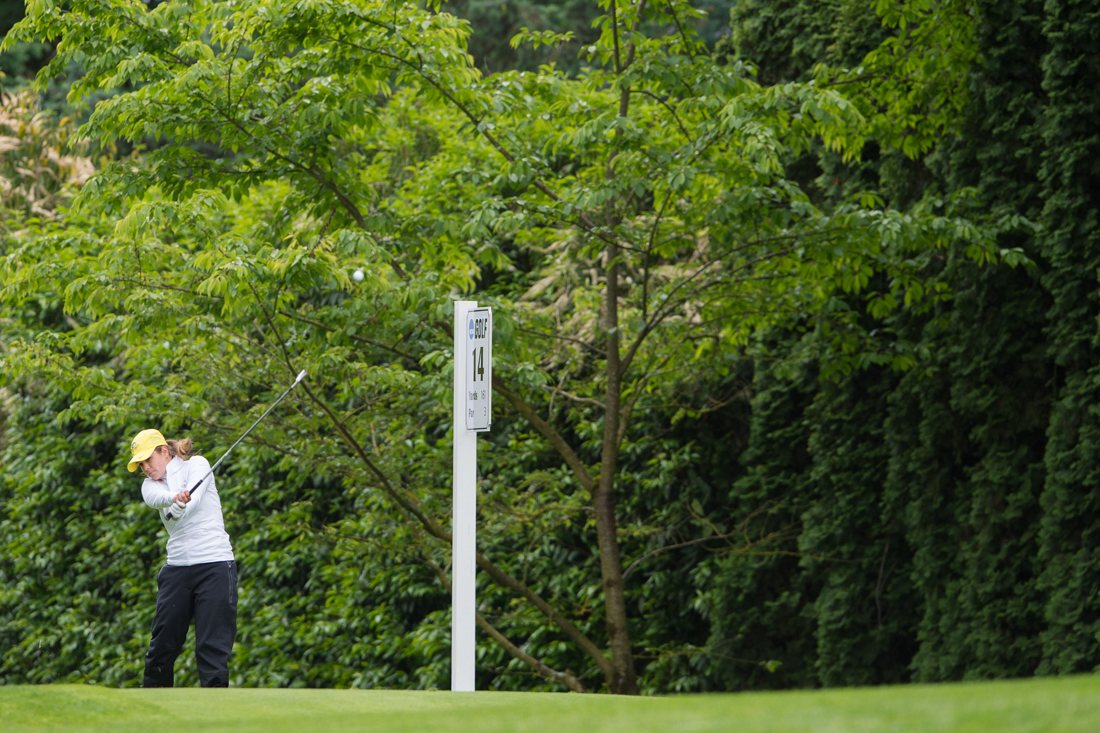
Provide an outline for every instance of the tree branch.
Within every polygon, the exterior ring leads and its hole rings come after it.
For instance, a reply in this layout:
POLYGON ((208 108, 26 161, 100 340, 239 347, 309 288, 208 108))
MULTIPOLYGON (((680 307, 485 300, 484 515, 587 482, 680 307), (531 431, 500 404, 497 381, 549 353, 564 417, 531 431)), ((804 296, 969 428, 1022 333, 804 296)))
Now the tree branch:
MULTIPOLYGON (((481 126, 482 120, 440 83, 429 75, 425 71, 402 56, 378 49, 369 49, 353 42, 329 36, 321 36, 326 40, 351 47, 369 53, 373 53, 390 58, 413 70, 461 112, 474 126, 478 133, 488 141, 492 147, 510 163, 516 163, 516 158, 489 131, 481 126)), ((591 218, 583 212, 578 212, 579 221, 589 233, 604 241, 612 241, 591 218)), ((549 187, 547 183, 539 178, 535 178, 531 183, 555 203, 561 203, 561 197, 549 187)), ((385 25, 368 19, 367 21, 385 28, 385 25)), ((395 32, 391 27, 386 29, 395 32)))
POLYGON ((671 2, 666 2, 668 8, 673 17, 676 26, 682 42, 684 46, 684 49, 693 62, 695 61, 695 55, 692 49, 673 5, 671 2))
POLYGON ((622 411, 618 433, 617 436, 620 446, 625 438, 635 405, 642 392, 645 385, 652 377, 656 373, 660 372, 671 359, 675 352, 668 355, 658 366, 653 369, 648 370, 646 374, 632 386, 631 392, 624 405, 622 411))
POLYGON ((610 11, 613 36, 614 60, 616 73, 621 74, 623 70, 621 63, 620 56, 618 29, 617 4, 617 0, 609 0, 610 11))
POLYGON ((543 385, 542 389, 551 393, 561 395, 570 400, 575 402, 592 405, 601 409, 605 409, 605 404, 599 400, 578 396, 571 393, 560 388, 546 385, 543 385))
POLYGON ((565 684, 574 692, 583 693, 588 692, 581 682, 570 672, 558 672, 550 668, 545 664, 524 652, 520 649, 495 628, 478 612, 475 617, 479 626, 512 655, 530 666, 543 676, 565 684))
MULTIPOLYGON (((402 350, 367 337, 349 334, 348 335, 345 330, 344 335, 351 339, 383 349, 408 360, 419 366, 419 361, 411 354, 402 350)), ((329 332, 337 332, 339 329, 327 325, 322 322, 285 310, 281 310, 277 312, 284 316, 316 327, 329 332)))
POLYGON ((554 339, 572 342, 591 350, 600 356, 605 356, 606 352, 594 345, 581 339, 576 338, 559 334, 553 334, 531 329, 516 325, 514 326, 517 331, 550 339, 554 339))
POLYGON ((326 403, 317 396, 305 381, 303 387, 309 396, 328 417, 342 438, 378 480, 380 488, 405 510, 417 518, 429 534, 450 544, 452 536, 437 524, 434 520, 427 516, 419 506, 404 496, 391 484, 386 476, 371 460, 357 440, 351 435, 350 431, 326 403))
MULTIPOLYGON (((566 684, 573 692, 583 693, 588 692, 577 678, 568 670, 563 673, 555 670, 523 651, 489 623, 480 612, 476 612, 476 620, 479 626, 507 651, 516 658, 527 664, 542 676, 566 684)), ((445 572, 438 564, 429 558, 425 558, 425 562, 434 572, 448 594, 453 593, 452 586, 445 572)))
MULTIPOLYGON (((321 170, 315 164, 307 165, 293 158, 262 142, 236 118, 231 114, 231 110, 223 110, 216 104, 199 95, 198 99, 211 111, 225 120, 228 124, 253 140, 260 150, 275 158, 282 160, 291 166, 307 174, 325 189, 329 190, 362 231, 369 231, 365 219, 355 203, 321 170)), ((389 264, 396 274, 404 281, 408 281, 408 276, 396 261, 391 256, 389 264)))
MULTIPOLYGON (((448 543, 452 542, 452 537, 432 519, 426 515, 418 505, 402 494, 392 485, 387 477, 370 458, 346 425, 321 398, 317 396, 306 381, 302 384, 308 396, 325 414, 346 443, 367 467, 376 478, 381 489, 402 508, 417 518, 429 534, 448 543)), ((272 319, 262 302, 258 303, 280 346, 288 369, 291 374, 296 374, 297 370, 293 363, 288 349, 272 319)))
POLYGON ((509 390, 499 376, 494 373, 493 378, 493 389, 500 394, 545 438, 555 447, 565 460, 582 486, 591 493, 596 485, 594 480, 581 460, 560 434, 548 423, 535 413, 533 409, 517 394, 509 390))
POLYGON ((594 660, 604 674, 610 679, 613 673, 612 663, 603 652, 582 632, 571 622, 522 582, 512 577, 495 566, 479 552, 477 556, 477 565, 488 574, 498 584, 525 598, 543 613, 585 652, 594 660))
POLYGON ((694 143, 694 140, 684 126, 678 115, 675 111, 667 102, 651 92, 643 89, 634 89, 629 92, 636 94, 641 94, 649 97, 668 110, 682 133, 690 142, 694 143))

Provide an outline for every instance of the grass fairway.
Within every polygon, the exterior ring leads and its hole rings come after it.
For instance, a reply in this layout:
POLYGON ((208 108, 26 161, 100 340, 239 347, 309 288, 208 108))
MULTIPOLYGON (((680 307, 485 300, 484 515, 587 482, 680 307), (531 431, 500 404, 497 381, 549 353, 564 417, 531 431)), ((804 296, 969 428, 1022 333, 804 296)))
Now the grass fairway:
POLYGON ((383 733, 450 731, 557 733, 662 733, 671 731, 748 733, 813 731, 822 733, 871 732, 1088 732, 1100 731, 1100 675, 1068 678, 798 692, 727 694, 654 698, 618 698, 606 696, 560 694, 242 689, 208 690, 185 688, 162 690, 122 690, 72 685, 0 687, 0 728, 7 732, 57 730, 174 732, 179 731, 256 731, 264 733, 308 733, 314 731, 375 731, 383 733))

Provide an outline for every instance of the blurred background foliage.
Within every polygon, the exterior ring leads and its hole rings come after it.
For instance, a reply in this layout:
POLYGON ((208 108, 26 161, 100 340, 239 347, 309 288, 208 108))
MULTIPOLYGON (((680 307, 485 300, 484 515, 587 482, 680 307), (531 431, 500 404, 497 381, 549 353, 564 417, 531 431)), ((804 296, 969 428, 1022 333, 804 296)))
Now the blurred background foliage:
MULTIPOLYGON (((868 189, 902 212, 931 196, 975 189, 974 207, 989 215, 1022 215, 1041 227, 1002 234, 1002 247, 1023 249, 1026 268, 979 264, 964 257, 945 256, 935 265, 953 297, 863 320, 914 345, 916 365, 899 371, 876 365, 827 374, 805 323, 761 333, 748 347, 712 356, 634 426, 637 434, 621 456, 623 527, 660 515, 666 529, 691 525, 691 544, 652 556, 627 576, 640 686, 649 693, 919 682, 1070 673, 1100 670, 1100 11, 1087 1, 918 3, 907 5, 971 27, 952 98, 924 117, 936 120, 928 148, 871 138, 857 161, 821 146, 795 153, 784 162, 789 174, 819 207, 868 189), (715 529, 759 522, 775 539, 761 553, 704 541, 715 529)), ((237 452, 221 483, 227 525, 242 567, 234 685, 447 687, 449 678, 449 597, 423 558, 430 555, 348 470, 323 455, 288 455, 282 445, 309 445, 310 435, 288 436, 277 424, 237 452)), ((40 374, 0 374, 0 679, 4 682, 87 681, 110 685, 137 685, 163 556, 164 531, 138 498, 137 481, 120 467, 128 434, 152 424, 164 424, 172 402, 134 383, 129 424, 98 420, 94 410, 71 411, 78 390, 63 372, 73 365, 42 363, 40 374)), ((7 256, 16 240, 65 236, 78 227, 92 240, 112 234, 102 220, 76 212, 58 217, 90 172, 141 149, 106 148, 102 160, 72 145, 74 119, 87 119, 88 109, 66 109, 65 94, 79 68, 42 93, 25 90, 52 50, 48 42, 20 42, 3 54, 1 255, 7 256)), ((883 0, 750 1, 704 6, 694 28, 718 63, 750 62, 762 84, 815 80, 843 88, 877 81, 862 79, 865 57, 916 26, 882 22, 896 6, 883 0)), ((504 410, 490 437, 481 502, 503 520, 514 508, 553 503, 553 521, 527 518, 524 533, 504 537, 518 571, 545 578, 545 592, 575 599, 593 598, 591 529, 557 460, 524 422, 504 410)), ((442 7, 471 21, 473 63, 487 75, 553 63, 572 74, 586 65, 577 52, 598 37, 596 3, 449 2, 442 7), (575 40, 551 47, 513 49, 507 41, 522 28, 575 33, 575 40)), ((5 298, 0 310, 0 359, 14 342, 42 343, 86 325, 81 314, 65 312, 60 291, 5 298)), ((583 659, 534 611, 523 608, 481 577, 484 611, 551 667, 585 673, 583 659)), ((447 430, 424 418, 442 409, 425 402, 390 406, 412 424, 378 427, 379 440, 407 435, 399 446, 405 470, 421 465, 421 484, 446 485, 447 430)), ((223 394, 207 398, 212 412, 182 410, 166 422, 200 437, 199 451, 216 456, 236 437, 209 415, 250 409, 277 388, 222 373, 223 394)), ((479 635, 478 687, 561 690, 479 635)), ((388 141, 384 162, 395 187, 412 163, 428 159, 440 148, 432 128, 410 114, 404 133, 388 141)), ((297 231, 315 236, 322 223, 283 221, 268 211, 238 212, 226 228, 250 226, 257 240, 276 241, 297 231)), ((82 368, 99 366, 124 375, 118 345, 106 338, 88 343, 76 359, 82 368)), ((503 293, 518 274, 484 265, 476 289, 503 293)), ((878 113, 904 107, 895 87, 880 87, 878 113)), ((587 418, 570 437, 589 448, 599 439, 587 418)), ((191 655, 181 656, 178 684, 196 684, 191 655)), ((22 14, 22 4, 2 4, 5 32, 22 14)), ((409 309, 411 320, 439 318, 427 304, 409 309)), ((182 389, 168 366, 156 386, 182 389)), ((598 614, 574 608, 598 636, 598 614)), ((424 303, 446 299, 449 289, 421 293, 424 303)), ((326 429, 300 406, 302 425, 326 429)), ((419 332, 424 353, 441 345, 419 332)))

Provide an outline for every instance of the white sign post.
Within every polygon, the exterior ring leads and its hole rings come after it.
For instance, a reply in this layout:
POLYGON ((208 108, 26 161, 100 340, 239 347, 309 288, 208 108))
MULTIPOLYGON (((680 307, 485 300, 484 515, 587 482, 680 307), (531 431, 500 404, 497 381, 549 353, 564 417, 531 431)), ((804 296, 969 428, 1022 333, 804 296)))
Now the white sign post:
POLYGON ((489 430, 491 421, 492 347, 492 314, 489 308, 477 308, 477 301, 456 301, 454 318, 453 463, 452 540, 452 691, 475 691, 476 563, 476 433, 489 430))

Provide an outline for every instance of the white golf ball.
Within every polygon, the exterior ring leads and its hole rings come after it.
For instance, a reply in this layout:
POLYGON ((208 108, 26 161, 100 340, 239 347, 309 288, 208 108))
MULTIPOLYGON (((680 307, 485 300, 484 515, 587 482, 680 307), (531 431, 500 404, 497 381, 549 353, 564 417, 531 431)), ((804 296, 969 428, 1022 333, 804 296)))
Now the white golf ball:
POLYGON ((357 269, 352 276, 355 281, 359 282, 364 279, 364 274, 361 269, 357 269))

